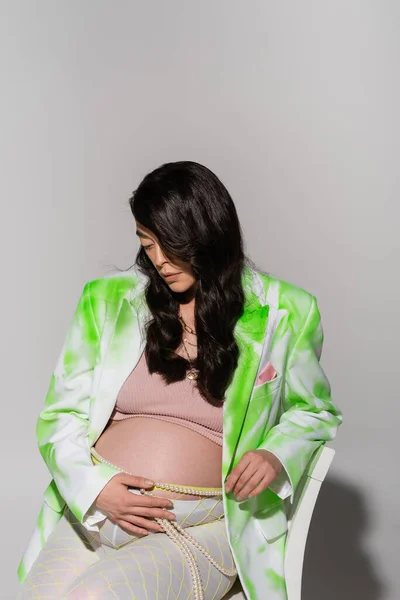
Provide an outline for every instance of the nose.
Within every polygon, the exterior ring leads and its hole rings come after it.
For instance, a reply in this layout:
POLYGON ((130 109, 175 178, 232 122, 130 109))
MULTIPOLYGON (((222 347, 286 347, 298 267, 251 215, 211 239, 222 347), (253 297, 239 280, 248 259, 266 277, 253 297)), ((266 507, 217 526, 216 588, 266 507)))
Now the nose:
POLYGON ((158 244, 156 244, 155 249, 154 263, 157 268, 160 269, 164 263, 168 261, 166 257, 158 244))

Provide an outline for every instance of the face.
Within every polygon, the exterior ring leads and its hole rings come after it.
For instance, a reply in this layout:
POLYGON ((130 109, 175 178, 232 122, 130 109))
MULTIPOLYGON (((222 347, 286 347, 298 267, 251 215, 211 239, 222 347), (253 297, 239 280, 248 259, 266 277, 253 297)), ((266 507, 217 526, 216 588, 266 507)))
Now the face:
POLYGON ((177 258, 172 261, 164 254, 155 235, 148 228, 136 221, 136 232, 143 248, 159 274, 173 291, 178 293, 185 292, 194 286, 196 280, 193 275, 190 263, 184 262, 177 258), (169 273, 174 274, 170 277, 166 277, 169 273))

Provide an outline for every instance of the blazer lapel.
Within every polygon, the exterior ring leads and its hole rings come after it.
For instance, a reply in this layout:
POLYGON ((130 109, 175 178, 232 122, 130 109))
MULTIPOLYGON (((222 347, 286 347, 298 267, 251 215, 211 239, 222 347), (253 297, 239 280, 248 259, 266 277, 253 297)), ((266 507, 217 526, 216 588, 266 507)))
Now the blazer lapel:
POLYGON ((124 297, 116 307, 110 308, 103 336, 103 346, 102 367, 97 387, 94 393, 94 400, 92 405, 91 422, 91 429, 92 433, 90 441, 93 445, 106 426, 112 412, 120 390, 124 382, 139 360, 145 346, 146 341, 141 331, 145 318, 146 310, 139 313, 135 309, 135 303, 131 303, 129 298, 124 297))
POLYGON ((238 321, 234 330, 234 335, 240 349, 238 364, 231 381, 226 391, 223 409, 223 454, 222 477, 224 482, 236 461, 236 450, 251 398, 254 384, 260 368, 260 362, 267 328, 269 305, 260 306, 258 302, 258 308, 252 310, 250 306, 246 308, 238 321))
MULTIPOLYGON (((94 444, 106 426, 115 404, 119 392, 124 382, 139 360, 146 344, 144 325, 151 316, 142 292, 132 291, 131 295, 124 296, 119 302, 109 304, 100 351, 100 372, 93 393, 91 409, 91 429, 89 437, 90 444, 94 444)), ((223 409, 223 459, 222 476, 224 481, 235 459, 235 452, 251 397, 254 383, 258 374, 268 319, 268 305, 261 305, 257 295, 247 286, 245 281, 245 303, 244 310, 234 329, 234 336, 240 349, 238 364, 231 381, 226 391, 223 409)))

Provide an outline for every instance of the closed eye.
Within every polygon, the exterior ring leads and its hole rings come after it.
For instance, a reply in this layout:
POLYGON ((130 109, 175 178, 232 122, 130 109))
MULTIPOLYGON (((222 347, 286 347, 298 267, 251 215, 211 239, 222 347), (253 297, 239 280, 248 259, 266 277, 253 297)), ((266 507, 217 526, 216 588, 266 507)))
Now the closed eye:
POLYGON ((152 244, 147 246, 143 246, 142 245, 143 249, 147 250, 153 247, 154 244, 152 244))

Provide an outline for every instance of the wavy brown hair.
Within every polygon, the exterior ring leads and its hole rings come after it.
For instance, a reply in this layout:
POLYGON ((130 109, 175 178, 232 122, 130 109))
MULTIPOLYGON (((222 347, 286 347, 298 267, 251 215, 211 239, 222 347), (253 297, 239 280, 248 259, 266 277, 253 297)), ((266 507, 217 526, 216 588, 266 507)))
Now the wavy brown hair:
MULTIPOLYGON (((165 254, 190 263, 197 285, 195 297, 195 327, 197 335, 197 356, 193 363, 199 372, 196 384, 201 395, 213 406, 222 406, 224 396, 238 363, 239 349, 233 334, 235 324, 242 314, 245 300, 242 279, 244 264, 252 262, 244 256, 242 232, 235 206, 227 189, 215 174, 206 167, 192 161, 178 161, 164 164, 147 175, 133 193, 129 201, 135 219, 155 234, 165 254)), ((182 341, 183 327, 178 317, 179 303, 167 284, 160 276, 144 249, 140 248, 135 261, 140 271, 148 277, 144 296, 153 317, 146 327, 147 339, 145 353, 149 373, 160 373, 167 384, 183 380, 189 365, 189 361, 175 352, 182 341)))

